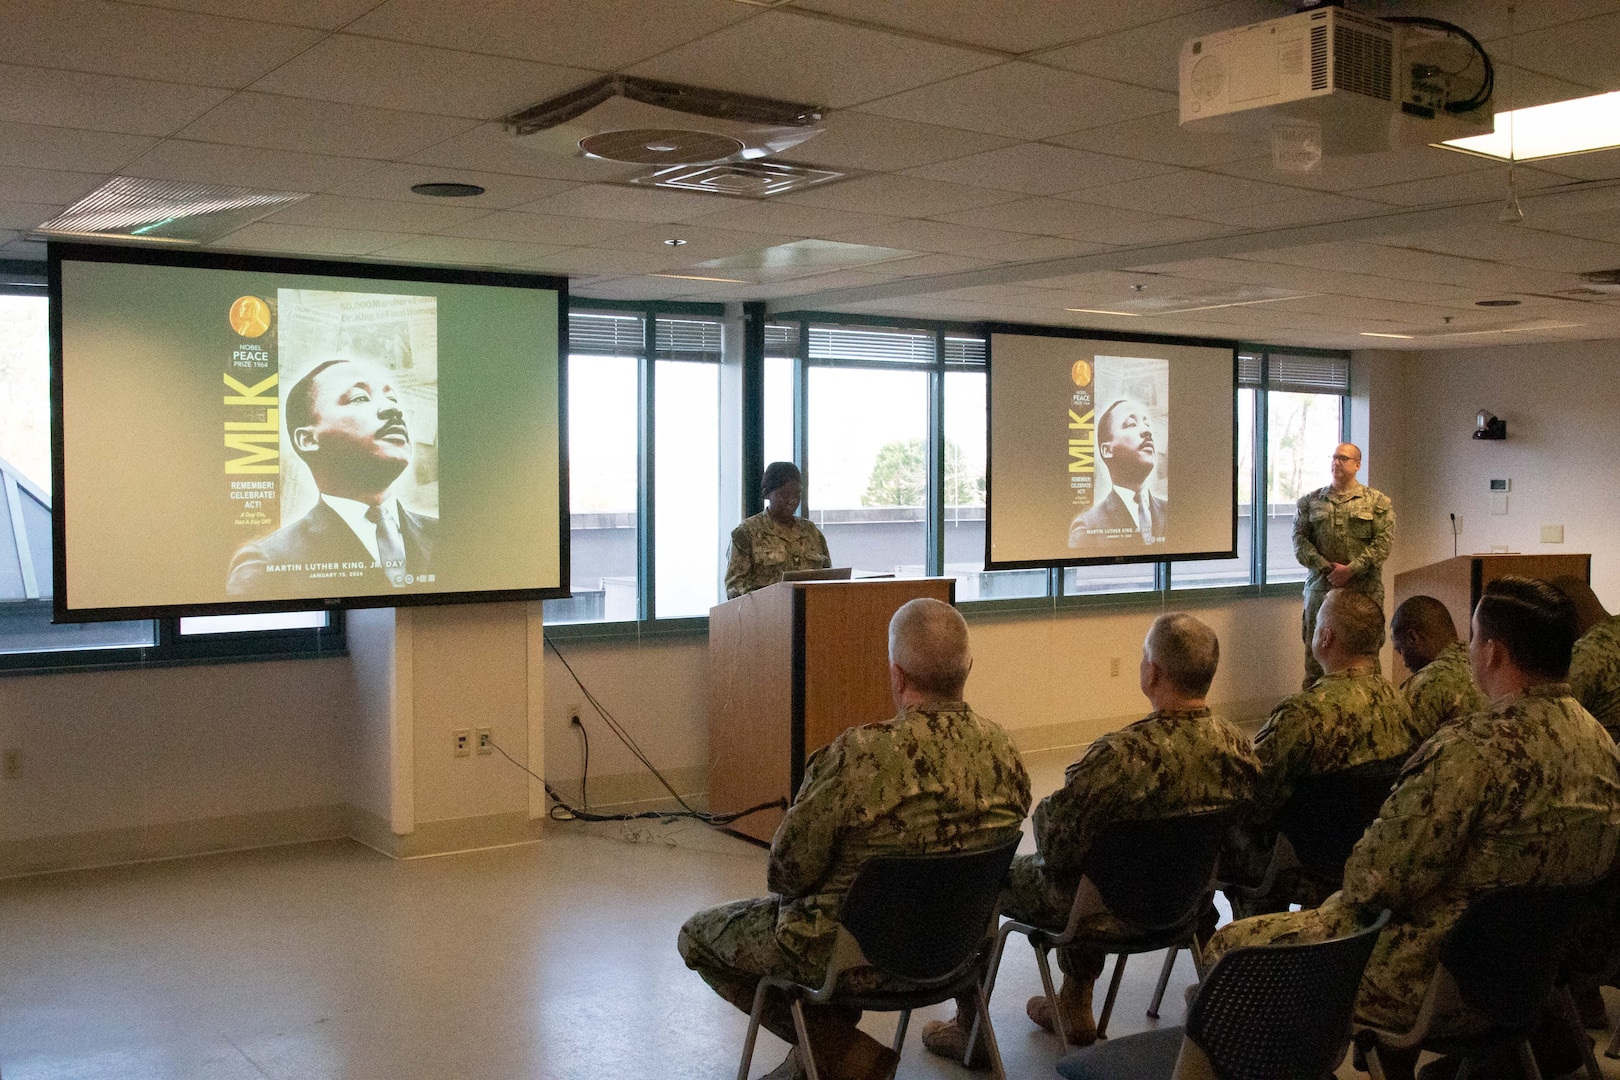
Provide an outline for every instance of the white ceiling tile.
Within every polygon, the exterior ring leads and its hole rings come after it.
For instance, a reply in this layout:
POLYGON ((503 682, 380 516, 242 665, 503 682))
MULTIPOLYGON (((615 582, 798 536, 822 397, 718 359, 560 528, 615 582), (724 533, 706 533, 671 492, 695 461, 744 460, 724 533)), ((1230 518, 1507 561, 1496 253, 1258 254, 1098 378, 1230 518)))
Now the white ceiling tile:
POLYGON ((1388 205, 1326 193, 1315 193, 1294 198, 1239 208, 1206 211, 1199 216, 1206 219, 1249 229, 1274 229, 1371 216, 1392 211, 1388 205))
POLYGON ((983 53, 804 15, 785 9, 768 12, 630 67, 629 74, 841 108, 887 96, 991 65, 997 58, 983 53))
POLYGON ((108 173, 114 172, 155 144, 156 138, 143 136, 37 125, 0 122, 0 159, 11 165, 22 167, 108 173))
MULTIPOLYGON (((1353 189, 1346 194, 1375 201, 1407 206, 1418 206, 1481 202, 1500 199, 1505 202, 1509 194, 1507 165, 1501 164, 1493 167, 1450 176, 1433 177, 1423 180, 1353 189)), ((1514 171, 1518 191, 1523 192, 1572 182, 1568 177, 1521 165, 1514 171)))
POLYGON ((991 260, 939 254, 930 254, 882 264, 882 272, 894 276, 929 276, 959 273, 986 268, 998 264, 991 260))
POLYGON ((1159 113, 1176 105, 1174 95, 1024 62, 1013 61, 864 105, 862 110, 899 118, 1033 140, 1159 113))
POLYGON ((596 244, 610 237, 632 231, 636 226, 626 222, 502 211, 498 211, 462 225, 443 230, 448 235, 546 245, 568 245, 596 244))
POLYGON ((125 175, 223 185, 308 192, 326 191, 374 171, 379 164, 372 160, 260 149, 175 139, 165 140, 122 170, 125 175))
POLYGON ((1072 258, 1108 250, 1109 245, 1060 237, 1043 237, 1029 238, 973 252, 976 256, 1006 263, 1033 262, 1054 259, 1072 258))
POLYGON ((761 201, 726 200, 724 210, 689 219, 692 224, 706 227, 754 231, 806 237, 824 237, 856 230, 880 228, 902 220, 896 216, 864 214, 786 203, 773 199, 761 201))
MULTIPOLYGON (((1367 14, 1379 17, 1394 15, 1421 15, 1444 19, 1460 25, 1485 42, 1504 37, 1511 32, 1519 34, 1620 10, 1620 0, 1538 0, 1531 4, 1511 4, 1498 0, 1366 0, 1361 6, 1367 14)), ((1493 56, 1502 49, 1492 49, 1493 56)))
POLYGON ((614 70, 760 14, 758 9, 724 0, 598 0, 583 4, 569 0, 465 0, 455 4, 434 0, 389 0, 345 29, 351 33, 605 71, 614 70))
POLYGON ((29 203, 70 204, 101 185, 105 179, 103 174, 24 168, 0 164, 0 201, 29 203))
POLYGON ((653 255, 635 252, 577 247, 572 247, 535 261, 527 268, 539 271, 575 276, 616 276, 645 274, 657 271, 669 266, 669 257, 661 253, 653 255))
POLYGON ((405 262, 500 267, 522 267, 566 249, 553 245, 538 245, 448 236, 420 236, 374 251, 376 257, 405 262))
POLYGON ((1184 243, 1229 234, 1240 230, 1235 226, 1199 220, 1174 217, 1164 217, 1149 221, 1100 227, 1085 234, 1070 233, 1077 238, 1112 246, 1132 247, 1184 243))
POLYGON ((1620 246, 1542 231, 1492 223, 1444 230, 1437 230, 1386 239, 1386 245, 1561 273, 1576 273, 1620 267, 1620 246))
POLYGON ((13 0, 4 5, 5 53, 12 60, 25 58, 30 64, 101 74, 224 87, 242 87, 312 46, 321 36, 318 31, 100 0, 55 0, 50 4, 13 0))
POLYGON ((1116 156, 1166 164, 1203 167, 1270 153, 1263 140, 1244 133, 1191 132, 1180 127, 1176 109, 1053 137, 1049 141, 1072 147, 1116 156))
POLYGON ((333 188, 333 193, 368 198, 380 198, 498 209, 507 209, 568 190, 572 186, 569 182, 517 175, 455 169, 439 166, 404 163, 391 163, 377 168, 352 181, 333 188), (417 195, 410 190, 412 186, 429 182, 448 182, 473 184, 487 189, 482 195, 446 199, 442 197, 417 195))
POLYGON ((1581 154, 1538 160, 1534 165, 1539 170, 1584 180, 1606 180, 1620 178, 1620 149, 1611 149, 1581 154))
POLYGON ((402 201, 360 198, 327 194, 318 194, 294 204, 263 219, 268 221, 287 224, 406 233, 432 233, 488 215, 490 209, 459 206, 448 200, 406 202, 402 201))
POLYGON ((64 207, 60 204, 24 202, 0 202, 0 228, 11 230, 31 231, 39 225, 57 216, 64 207))
POLYGON ((877 228, 861 228, 830 236, 833 240, 926 252, 963 254, 971 255, 982 249, 1026 239, 1023 235, 1012 232, 982 229, 942 222, 913 219, 877 228))
POLYGON ((331 255, 366 255, 403 242, 410 237, 398 233, 330 228, 319 228, 272 223, 261 221, 246 226, 208 246, 231 250, 266 251, 331 255))
POLYGON ((1497 112, 1580 98, 1597 92, 1597 88, 1501 62, 1500 53, 1493 53, 1495 80, 1492 105, 1497 112))
POLYGON ((1167 170, 1167 166, 1118 157, 1097 154, 1044 143, 1026 143, 907 170, 909 175, 1038 195, 1044 195, 1147 176, 1167 170))
POLYGON ((864 111, 834 111, 825 121, 823 132, 792 150, 793 160, 838 169, 854 169, 874 171, 893 171, 980 152, 1012 144, 1014 140, 978 132, 896 119, 864 111))
POLYGON ((1210 171, 1284 185, 1326 191, 1343 191, 1466 173, 1491 168, 1491 162, 1479 157, 1427 146, 1368 154, 1324 157, 1316 168, 1306 173, 1285 172, 1275 169, 1270 151, 1252 157, 1211 167, 1210 171))
POLYGON ((971 226, 1042 235, 1059 236, 1082 235, 1095 228, 1146 221, 1158 216, 1151 213, 1088 205, 1076 201, 1054 198, 1028 198, 1000 203, 992 206, 936 215, 942 220, 971 226))
POLYGON ((1152 212, 1196 215, 1209 211, 1248 206, 1297 197, 1297 190, 1278 185, 1194 170, 1177 171, 1122 184, 1116 184, 1072 192, 1067 196, 1088 203, 1152 212))
POLYGON ((934 216, 1008 200, 1013 196, 1007 193, 899 175, 876 175, 829 184, 800 192, 776 197, 786 202, 866 213, 906 216, 934 216))
POLYGON ((1143 26, 1130 29, 1041 54, 1040 62, 1065 69, 1175 92, 1178 88, 1178 66, 1182 42, 1215 31, 1240 27, 1293 13, 1291 5, 1268 0, 1235 0, 1143 26))
POLYGON ((559 157, 538 151, 532 144, 510 136, 499 123, 484 124, 410 156, 412 162, 446 166, 454 168, 500 172, 570 181, 588 182, 619 179, 643 171, 647 166, 611 162, 579 156, 559 157))
MULTIPOLYGON (((251 8, 251 17, 264 21, 327 30, 336 30, 376 5, 376 0, 255 0, 251 8)), ((152 6, 230 16, 244 13, 241 0, 144 0, 152 6)))
POLYGON ((891 0, 879 5, 866 0, 797 0, 796 6, 891 27, 939 39, 961 42, 1013 53, 1025 53, 1114 32, 1136 25, 1158 21, 1215 2, 1211 0, 1133 0, 1129 3, 1086 3, 1054 4, 1046 0, 999 0, 991 16, 982 0, 891 0))
POLYGON ((557 195, 543 198, 519 208, 529 212, 639 222, 662 222, 683 221, 709 214, 732 201, 721 196, 602 184, 577 186, 557 195))
POLYGON ((665 266, 693 266, 701 262, 759 251, 782 244, 790 244, 802 239, 754 232, 702 228, 682 224, 647 227, 628 232, 620 232, 602 242, 600 246, 623 251, 640 252, 651 256, 666 255, 665 266), (664 241, 671 238, 683 239, 687 242, 679 247, 667 246, 664 241))
POLYGON ((228 97, 230 90, 21 66, 0 64, 0 120, 143 135, 164 136, 176 131, 228 97))
POLYGON ((647 277, 646 276, 594 281, 570 289, 570 300, 609 299, 650 300, 671 299, 690 294, 695 283, 688 281, 647 277))
POLYGON ((251 85, 255 91, 393 109, 493 120, 591 81, 598 76, 587 70, 538 64, 533 62, 342 34, 329 37, 251 85))
POLYGON ((47 257, 47 248, 45 243, 21 239, 14 239, 0 246, 0 258, 19 260, 33 262, 44 262, 47 257))
POLYGON ((1607 92, 1620 88, 1620 11, 1518 35, 1499 48, 1514 65, 1607 92))
POLYGON ((184 129, 179 135, 188 139, 254 147, 336 155, 395 159, 415 154, 476 126, 466 119, 258 93, 238 93, 184 129))

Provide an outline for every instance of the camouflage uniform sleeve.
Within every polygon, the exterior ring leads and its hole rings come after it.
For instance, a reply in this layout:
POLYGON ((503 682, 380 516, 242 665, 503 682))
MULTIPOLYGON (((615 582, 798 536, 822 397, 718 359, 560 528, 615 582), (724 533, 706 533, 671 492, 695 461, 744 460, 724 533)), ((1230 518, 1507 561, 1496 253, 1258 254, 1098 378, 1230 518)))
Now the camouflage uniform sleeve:
POLYGON ((1471 842, 1475 822, 1482 809, 1480 794, 1487 767, 1472 744, 1458 738, 1455 729, 1444 729, 1428 740, 1407 765, 1377 818, 1357 844, 1346 864, 1342 900, 1360 910, 1383 908, 1408 911, 1415 902, 1435 891, 1450 879, 1471 842))
POLYGON ((1371 540, 1349 564, 1353 573, 1359 574, 1381 566, 1387 559, 1392 543, 1395 515, 1389 499, 1380 492, 1374 506, 1374 534, 1371 540))
POLYGON ((731 541, 725 578, 726 594, 728 599, 736 598, 746 592, 748 581, 752 568, 752 548, 747 530, 740 525, 731 532, 731 541))
POLYGON ((1253 740, 1254 752, 1260 763, 1260 773, 1255 785, 1254 814, 1257 820, 1270 820, 1292 794, 1295 780, 1307 767, 1312 749, 1312 736, 1319 721, 1307 705, 1290 698, 1277 705, 1253 740))
POLYGON ((1300 497, 1296 504, 1296 513, 1293 529, 1293 541, 1296 560, 1308 570, 1328 570, 1332 564, 1319 553, 1310 534, 1310 511, 1311 495, 1300 497))
POLYGON ((817 526, 806 517, 806 521, 810 526, 813 534, 811 547, 817 552, 812 556, 812 560, 815 564, 814 568, 828 568, 832 566, 829 549, 824 535, 817 526))
POLYGON ((1034 814, 1034 831, 1037 847, 1048 869, 1059 874, 1078 871, 1091 842, 1101 827, 1115 816, 1115 791, 1121 786, 1112 782, 1118 766, 1107 743, 1096 743, 1082 758, 1066 770, 1065 785, 1042 800, 1034 814))
POLYGON ((846 760, 845 740, 841 737, 814 754, 806 765, 804 778, 797 796, 783 818, 773 837, 767 870, 767 884, 770 892, 789 898, 796 898, 814 893, 833 865, 850 800, 859 795, 848 790, 843 774, 846 760))

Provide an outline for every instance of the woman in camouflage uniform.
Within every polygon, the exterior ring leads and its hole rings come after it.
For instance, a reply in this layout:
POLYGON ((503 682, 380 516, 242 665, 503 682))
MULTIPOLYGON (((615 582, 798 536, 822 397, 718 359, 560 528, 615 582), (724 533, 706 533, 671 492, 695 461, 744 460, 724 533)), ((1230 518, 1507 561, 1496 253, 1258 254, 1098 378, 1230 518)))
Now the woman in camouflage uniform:
POLYGON ((802 474, 792 462, 772 462, 763 473, 762 494, 768 504, 766 510, 749 517, 733 529, 725 581, 728 599, 781 581, 787 571, 828 568, 831 563, 825 538, 817 526, 807 518, 795 516, 802 498, 802 474))

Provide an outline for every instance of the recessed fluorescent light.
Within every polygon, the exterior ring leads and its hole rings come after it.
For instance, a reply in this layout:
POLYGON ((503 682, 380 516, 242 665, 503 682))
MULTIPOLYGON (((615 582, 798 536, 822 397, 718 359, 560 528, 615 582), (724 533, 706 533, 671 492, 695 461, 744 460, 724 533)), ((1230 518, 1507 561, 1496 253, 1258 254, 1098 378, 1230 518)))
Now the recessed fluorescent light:
POLYGON ((1264 304, 1312 297, 1320 294, 1297 294, 1293 295, 1245 301, 1230 302, 1162 311, 1156 314, 1167 315, 1264 304))
POLYGON ((1494 159, 1526 161, 1592 151, 1620 146, 1620 91, 1498 113, 1494 116, 1494 133, 1448 141, 1434 145, 1494 159))
POLYGON ((1065 308, 1066 311, 1081 313, 1086 313, 1116 316, 1137 317, 1141 317, 1142 313, 1100 309, 1072 308, 1065 308))
POLYGON ((1578 327, 1584 324, 1576 323, 1566 323, 1560 324, 1554 323, 1486 330, 1447 332, 1431 336, 1438 337, 1449 337, 1520 333, 1525 332, 1535 332, 1547 330, 1578 327))
POLYGON ((754 282, 743 279, 734 279, 718 277, 676 274, 653 274, 649 276, 686 280, 726 283, 754 284, 754 282))
POLYGON ((1361 332, 1358 336, 1364 336, 1382 338, 1407 339, 1412 339, 1415 335, 1407 334, 1391 333, 1369 332, 1361 332))

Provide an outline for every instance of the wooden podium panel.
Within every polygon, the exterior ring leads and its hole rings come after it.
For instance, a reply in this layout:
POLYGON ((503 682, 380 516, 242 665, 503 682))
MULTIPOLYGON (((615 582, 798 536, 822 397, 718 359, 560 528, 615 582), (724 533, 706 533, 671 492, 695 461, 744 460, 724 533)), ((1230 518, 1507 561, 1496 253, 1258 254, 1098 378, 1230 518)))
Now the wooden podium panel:
POLYGON ((1587 554, 1515 554, 1499 553, 1459 556, 1398 574, 1395 578, 1394 601, 1389 614, 1405 600, 1416 595, 1431 595, 1447 606, 1462 640, 1468 641, 1472 612, 1486 585, 1504 576, 1522 576, 1549 580, 1570 575, 1589 582, 1591 556, 1587 554))
MULTIPOLYGON (((895 611, 907 601, 924 596, 954 603, 954 578, 781 582, 711 608, 709 627, 709 807, 714 812, 733 812, 779 798, 791 799, 801 782, 805 760, 849 726, 885 720, 894 714, 887 674, 887 626, 895 611)), ((731 828, 740 833, 768 843, 783 813, 769 809, 739 820, 731 828)))

